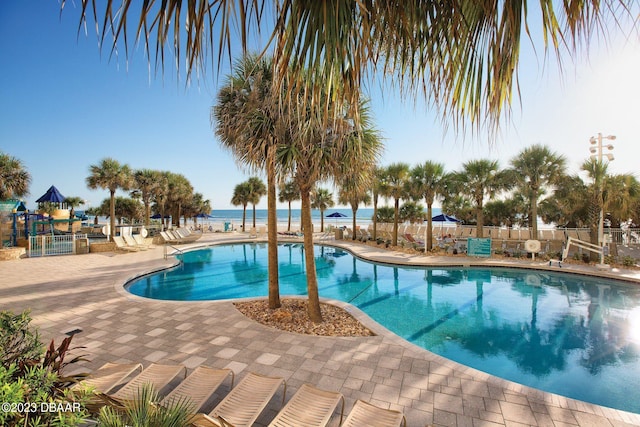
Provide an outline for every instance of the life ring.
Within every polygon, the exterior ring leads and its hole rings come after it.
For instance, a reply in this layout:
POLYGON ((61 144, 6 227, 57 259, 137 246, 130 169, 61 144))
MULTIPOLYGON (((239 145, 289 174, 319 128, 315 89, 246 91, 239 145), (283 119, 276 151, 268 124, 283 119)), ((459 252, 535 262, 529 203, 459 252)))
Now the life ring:
POLYGON ((540 241, 536 240, 529 240, 525 241, 524 246, 525 250, 530 253, 536 253, 540 251, 541 249, 541 245, 540 241))

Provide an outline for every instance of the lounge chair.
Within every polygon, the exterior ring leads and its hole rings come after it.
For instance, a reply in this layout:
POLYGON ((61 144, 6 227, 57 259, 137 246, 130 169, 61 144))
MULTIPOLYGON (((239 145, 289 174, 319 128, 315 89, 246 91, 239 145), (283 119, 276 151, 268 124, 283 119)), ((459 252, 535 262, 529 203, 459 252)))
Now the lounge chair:
POLYGON ((250 372, 227 395, 209 414, 197 414, 191 421, 194 426, 203 426, 224 427, 228 426, 239 427, 250 427, 258 417, 282 384, 284 385, 283 404, 286 393, 286 384, 284 379, 280 377, 270 377, 250 372))
POLYGON ((172 235, 168 235, 170 234, 166 231, 161 231, 160 234, 163 239, 164 239, 165 243, 179 243, 179 239, 177 239, 172 235))
POLYGON ((402 237, 406 240, 415 248, 419 247, 423 247, 425 246, 425 242, 416 239, 409 233, 405 233, 402 237))
POLYGON ((85 379, 74 385, 72 388, 88 388, 90 387, 101 393, 109 393, 111 390, 125 382, 125 379, 138 370, 142 371, 143 365, 139 363, 135 364, 128 364, 106 363, 91 374, 85 379))
POLYGON ((161 405, 166 406, 172 404, 170 403, 187 399, 193 406, 193 413, 197 412, 209 399, 228 377, 231 377, 231 387, 233 387, 234 379, 234 374, 232 370, 228 369, 215 369, 204 366, 199 366, 160 402, 161 405))
POLYGON ((147 239, 141 235, 139 234, 134 234, 133 237, 138 246, 143 246, 148 248, 152 248, 155 246, 153 246, 149 243, 152 239, 147 239))
POLYGON ((133 400, 138 392, 144 384, 151 384, 160 395, 163 389, 167 387, 172 381, 182 374, 186 378, 186 367, 179 365, 170 365, 152 364, 127 383, 120 389, 109 396, 117 401, 133 400))
POLYGON ((116 248, 119 250, 131 252, 139 251, 139 248, 130 246, 126 244, 122 236, 113 236, 113 240, 116 245, 116 248))
POLYGON ((363 426, 372 427, 383 427, 406 426, 406 420, 402 412, 377 407, 361 400, 357 400, 353 408, 342 425, 342 427, 359 427, 363 426))
POLYGON ((311 427, 322 427, 328 424, 338 404, 342 401, 340 417, 341 424, 344 412, 344 398, 341 393, 322 390, 314 387, 308 384, 303 384, 300 388, 267 427, 296 427, 300 426, 311 427))
POLYGON ((121 235, 124 240, 127 246, 137 248, 141 250, 147 250, 148 248, 147 246, 143 245, 139 245, 131 235, 121 235))

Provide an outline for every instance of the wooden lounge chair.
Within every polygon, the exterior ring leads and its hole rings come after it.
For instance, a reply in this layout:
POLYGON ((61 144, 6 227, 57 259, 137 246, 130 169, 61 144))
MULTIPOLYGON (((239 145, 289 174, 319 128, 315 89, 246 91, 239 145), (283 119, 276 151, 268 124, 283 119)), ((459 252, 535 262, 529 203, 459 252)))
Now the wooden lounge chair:
POLYGON ((103 393, 109 393, 111 390, 125 382, 125 379, 138 370, 142 372, 143 365, 139 363, 135 364, 128 364, 106 363, 91 374, 85 379, 74 385, 73 388, 92 388, 97 391, 103 393))
POLYGON ((270 377, 250 372, 227 395, 209 414, 197 414, 191 421, 194 426, 203 426, 224 427, 228 426, 239 427, 251 427, 255 421, 277 391, 281 384, 284 385, 283 404, 286 393, 286 383, 282 377, 270 377))
POLYGON ((300 388, 277 415, 268 426, 271 427, 296 427, 300 426, 311 427, 323 427, 328 424, 338 404, 342 401, 340 417, 340 424, 342 421, 344 410, 344 398, 341 393, 322 390, 314 387, 308 384, 303 384, 300 388))
POLYGON ((374 427, 383 427, 406 426, 406 420, 402 412, 377 407, 361 400, 357 400, 348 416, 342 425, 342 427, 359 427, 363 426, 374 427))
POLYGON ((169 385, 172 381, 182 374, 186 378, 186 367, 179 365, 170 365, 152 364, 145 369, 120 389, 109 396, 117 401, 133 400, 138 392, 144 384, 151 384, 160 395, 163 389, 169 385))
POLYGON ((174 402, 187 399, 193 405, 192 409, 195 414, 209 399, 228 377, 231 377, 231 389, 235 380, 233 370, 227 369, 215 369, 204 366, 199 366, 161 401, 160 405, 167 406, 174 402))

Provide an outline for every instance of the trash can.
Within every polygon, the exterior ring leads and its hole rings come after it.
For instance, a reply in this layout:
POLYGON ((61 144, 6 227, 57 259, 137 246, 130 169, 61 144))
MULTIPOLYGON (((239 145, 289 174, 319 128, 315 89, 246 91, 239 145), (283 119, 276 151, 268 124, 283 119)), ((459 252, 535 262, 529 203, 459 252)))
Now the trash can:
POLYGON ((75 242, 75 250, 76 254, 88 254, 89 252, 89 243, 87 238, 82 238, 80 239, 76 239, 75 242))
POLYGON ((335 231, 335 235, 334 235, 336 240, 343 240, 344 238, 344 232, 342 228, 336 228, 335 231))
POLYGON ((224 225, 224 231, 227 232, 232 231, 231 223, 229 222, 225 222, 224 225))

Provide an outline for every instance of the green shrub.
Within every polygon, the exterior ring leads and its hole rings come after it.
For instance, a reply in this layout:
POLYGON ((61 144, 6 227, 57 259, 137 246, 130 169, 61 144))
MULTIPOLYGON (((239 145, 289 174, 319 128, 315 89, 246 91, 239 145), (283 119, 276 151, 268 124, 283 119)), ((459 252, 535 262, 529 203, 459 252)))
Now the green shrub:
POLYGON ((608 255, 604 257, 604 263, 606 264, 613 265, 615 262, 615 257, 611 255, 608 255))
POLYGON ((629 256, 625 256, 622 260, 622 262, 623 266, 627 267, 631 267, 636 265, 636 261, 633 257, 629 256))
POLYGON ((88 414, 86 407, 91 393, 87 391, 71 391, 70 386, 76 383, 84 375, 64 376, 62 371, 69 365, 83 359, 80 355, 65 361, 69 351, 72 337, 65 338, 57 348, 52 340, 46 352, 39 340, 38 332, 29 325, 31 321, 28 310, 18 315, 4 310, 0 315, 0 400, 9 405, 9 410, 0 412, 0 426, 77 426, 88 414))

